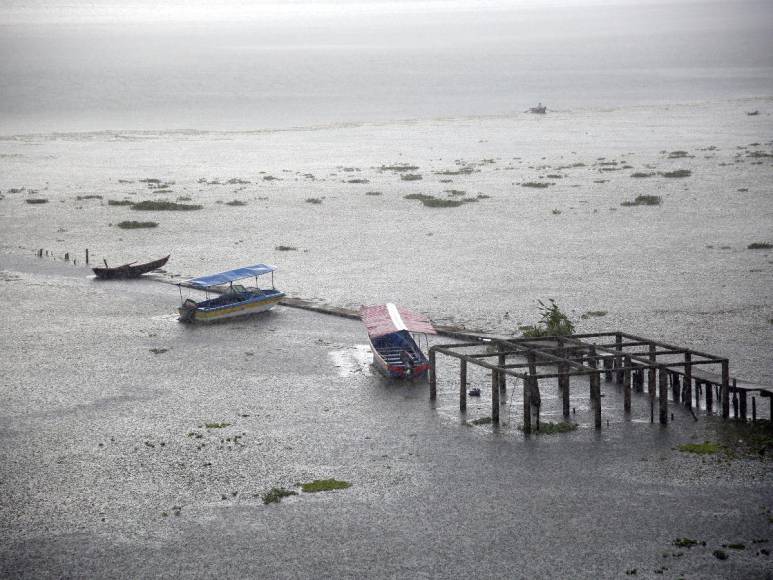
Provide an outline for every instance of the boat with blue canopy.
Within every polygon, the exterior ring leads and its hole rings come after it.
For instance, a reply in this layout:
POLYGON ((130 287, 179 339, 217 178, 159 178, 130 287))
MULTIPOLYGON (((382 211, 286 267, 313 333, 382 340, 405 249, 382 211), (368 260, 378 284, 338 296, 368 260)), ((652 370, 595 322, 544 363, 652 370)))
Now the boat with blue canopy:
POLYGON ((429 362, 411 333, 422 335, 437 334, 428 318, 391 303, 381 305, 360 307, 360 317, 366 327, 373 352, 373 365, 388 378, 415 379, 424 375, 429 368, 429 362))
POLYGON ((225 319, 244 316, 266 311, 274 307, 286 295, 274 287, 274 276, 275 266, 263 264, 256 264, 210 275, 194 278, 179 284, 182 304, 178 309, 180 321, 185 322, 209 323, 225 319), (182 286, 203 290, 207 293, 205 300, 198 302, 190 298, 182 300, 182 286), (271 288, 261 289, 258 285, 258 277, 271 273, 271 288), (255 287, 249 287, 233 282, 255 277, 255 287), (220 295, 213 298, 208 297, 210 292, 216 292, 220 295))

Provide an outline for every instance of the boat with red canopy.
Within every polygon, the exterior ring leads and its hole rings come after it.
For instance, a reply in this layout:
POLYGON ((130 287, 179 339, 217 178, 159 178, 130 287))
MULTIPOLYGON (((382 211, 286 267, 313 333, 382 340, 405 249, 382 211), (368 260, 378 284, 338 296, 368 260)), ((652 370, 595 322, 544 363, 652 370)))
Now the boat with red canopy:
POLYGON ((414 379, 423 376, 429 368, 429 362, 412 335, 414 333, 426 335, 437 334, 429 319, 425 316, 390 303, 386 304, 360 307, 360 316, 367 330, 373 353, 373 363, 379 371, 391 378, 414 379))

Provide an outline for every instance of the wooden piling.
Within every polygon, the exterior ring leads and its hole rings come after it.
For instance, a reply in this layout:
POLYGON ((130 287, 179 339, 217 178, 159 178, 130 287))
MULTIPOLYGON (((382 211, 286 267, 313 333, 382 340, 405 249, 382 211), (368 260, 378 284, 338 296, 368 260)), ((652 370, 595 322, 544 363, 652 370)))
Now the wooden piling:
MULTIPOLYGON (((650 367, 648 370, 648 390, 650 405, 650 422, 654 424, 654 409, 657 379, 656 378, 656 368, 650 367)), ((654 365, 656 361, 656 345, 653 343, 649 343, 649 362, 654 365)))
POLYGON ((459 404, 461 412, 466 412, 467 402, 467 363, 466 359, 460 359, 460 399, 459 404))
POLYGON ((629 415, 631 411, 631 359, 630 355, 625 355, 624 363, 625 369, 623 372, 623 383, 624 405, 624 412, 629 415))
MULTIPOLYGON (((684 368, 685 372, 684 382, 685 390, 684 400, 685 404, 688 408, 692 408, 692 373, 691 354, 689 351, 684 354, 685 366, 684 368)), ((697 408, 697 401, 696 406, 697 408)))
POLYGON ((605 357, 603 360, 603 364, 604 372, 605 382, 611 382, 613 377, 612 378, 613 372, 613 359, 605 357))
POLYGON ((492 423, 499 426, 500 418, 500 381, 499 372, 495 370, 492 370, 491 380, 492 402, 492 423))
POLYGON ((709 383, 704 383, 700 383, 704 386, 705 392, 706 408, 707 414, 713 414, 713 402, 714 392, 713 385, 709 383))
POLYGON ((665 367, 661 367, 659 371, 659 421, 661 425, 668 425, 668 384, 669 372, 665 367))
POLYGON ((671 381, 672 391, 672 400, 676 403, 680 403, 681 393, 681 386, 679 376, 676 372, 670 372, 669 375, 671 381))
MULTIPOLYGON (((563 374, 558 377, 560 394, 562 402, 562 414, 565 419, 568 419, 570 415, 570 379, 569 375, 563 374)), ((568 369, 566 363, 559 364, 559 372, 566 373, 568 369)))
POLYGON ((757 414, 756 401, 756 397, 752 396, 752 422, 756 422, 757 414))
POLYGON ((429 378, 430 396, 430 400, 432 401, 436 400, 437 393, 436 390, 436 352, 430 348, 429 355, 429 370, 428 374, 429 378))
POLYGON ((590 397, 591 407, 594 417, 594 425, 595 429, 601 429, 602 423, 601 411, 600 382, 599 373, 594 373, 590 375, 590 397))
MULTIPOLYGON (((506 383, 506 379, 507 375, 504 373, 498 373, 499 377, 499 381, 498 386, 501 394, 506 396, 506 390, 507 386, 506 383)), ((506 365, 506 355, 501 353, 500 353, 498 357, 498 366, 503 367, 506 365)), ((500 351, 505 347, 499 346, 500 351)))
POLYGON ((729 362, 726 358, 722 363, 722 382, 720 395, 721 399, 722 417, 726 420, 729 416, 730 403, 729 396, 729 362))
POLYGON ((739 417, 739 401, 736 384, 737 385, 736 379, 733 379, 732 390, 732 395, 733 417, 737 420, 739 417))
POLYGON ((615 349, 617 353, 615 359, 615 364, 618 370, 615 374, 615 381, 618 385, 624 382, 624 374, 619 370, 621 366, 622 358, 622 343, 623 341, 622 334, 618 332, 615 335, 615 349))
POLYGON ((87 247, 85 250, 85 261, 88 266, 89 263, 89 250, 87 247))
POLYGON ((531 424, 531 409, 530 386, 531 376, 527 376, 524 380, 523 391, 523 433, 528 434, 532 433, 531 424))
POLYGON ((740 406, 740 418, 743 422, 747 422, 747 391, 743 390, 739 392, 740 406))

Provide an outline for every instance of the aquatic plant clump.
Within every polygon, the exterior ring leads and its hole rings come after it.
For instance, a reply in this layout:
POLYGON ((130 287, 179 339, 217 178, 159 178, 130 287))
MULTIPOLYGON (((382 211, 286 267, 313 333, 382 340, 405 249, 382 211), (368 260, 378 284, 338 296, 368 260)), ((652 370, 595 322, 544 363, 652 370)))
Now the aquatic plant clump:
POLYGON ((403 174, 400 176, 401 180, 406 181, 413 181, 422 180, 423 176, 419 174, 415 174, 407 173, 408 174, 403 174))
POLYGON ((631 207, 634 206, 659 206, 662 201, 661 197, 656 195, 639 195, 632 201, 625 201, 621 203, 621 206, 631 207))
POLYGON ((748 245, 747 249, 753 250, 760 249, 769 249, 773 248, 773 245, 769 243, 765 242, 755 242, 748 245))
POLYGON ((108 200, 108 205, 111 206, 130 206, 134 205, 135 202, 134 202, 130 200, 115 200, 112 199, 108 200))
POLYGON ((531 182, 526 182, 521 184, 521 187, 536 188, 546 188, 555 184, 548 182, 535 182, 529 181, 531 182))
POLYGON ((326 479, 324 480, 315 480, 311 482, 302 484, 302 491, 306 493, 314 493, 318 492, 336 490, 349 488, 352 484, 345 481, 333 479, 326 479))
POLYGON ((233 200, 231 201, 225 202, 225 205, 232 206, 246 206, 247 202, 240 200, 233 200))
POLYGON ((560 309, 552 297, 546 305, 542 300, 538 300, 539 308, 541 315, 540 321, 536 325, 521 327, 523 336, 532 338, 546 336, 566 336, 574 333, 574 325, 565 314, 560 309))
POLYGON ((199 210, 203 208, 203 205, 191 204, 184 204, 167 201, 157 201, 147 200, 132 204, 130 209, 142 211, 182 211, 199 210))
POLYGON ((48 203, 49 200, 45 198, 29 198, 24 201, 29 204, 43 204, 48 203))
POLYGON ((576 430, 579 426, 575 423, 562 421, 560 422, 541 422, 538 428, 533 433, 546 435, 570 432, 576 430))
POLYGON ((673 171, 660 173, 662 176, 668 178, 682 178, 691 176, 692 173, 691 170, 682 169, 678 169, 673 171))
POLYGON ((154 228, 158 226, 158 222, 149 221, 145 222, 141 221, 135 221, 132 220, 128 221, 123 221, 116 224, 118 228, 128 229, 154 228))
POLYGON ((297 492, 283 488, 274 487, 268 492, 262 495, 262 500, 265 505, 272 503, 280 503, 283 498, 295 495, 298 495, 297 492))
POLYGON ((691 443, 678 446, 677 449, 682 452, 691 453, 701 455, 709 455, 718 453, 726 449, 722 445, 712 442, 706 441, 703 443, 691 443))

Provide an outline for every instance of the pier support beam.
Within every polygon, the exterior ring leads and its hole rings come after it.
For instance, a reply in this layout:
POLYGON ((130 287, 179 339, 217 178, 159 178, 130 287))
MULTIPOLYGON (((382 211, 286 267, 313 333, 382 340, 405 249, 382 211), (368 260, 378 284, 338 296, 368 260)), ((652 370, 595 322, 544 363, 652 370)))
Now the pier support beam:
POLYGON ((594 373, 590 375, 590 401, 594 419, 594 425, 595 429, 601 429, 602 424, 600 388, 600 377, 598 373, 594 373))
POLYGON ((684 355, 685 365, 684 370, 685 368, 684 387, 685 387, 684 402, 688 408, 692 408, 692 374, 691 353, 687 351, 684 355))
POLYGON ((712 414, 713 412, 714 387, 713 384, 709 383, 700 382, 705 391, 706 408, 707 414, 712 414))
POLYGON ((623 382, 624 408, 624 413, 630 414, 631 410, 631 359, 630 355, 626 355, 624 361, 623 382))
POLYGON ((659 372, 659 421, 661 425, 668 425, 668 385, 669 371, 664 367, 660 367, 659 372))
POLYGON ((467 361, 464 359, 460 359, 460 399, 459 404, 461 412, 466 412, 467 404, 467 361))
POLYGON ((429 374, 430 400, 432 401, 436 400, 437 393, 436 390, 436 352, 430 348, 429 355, 429 374))
POLYGON ((673 372, 669 374, 671 380, 672 392, 672 400, 676 403, 680 403, 681 390, 681 386, 680 381, 679 374, 673 372))
POLYGON ((492 423, 495 425, 499 425, 500 419, 500 381, 499 372, 495 370, 492 370, 491 380, 492 400, 492 423))
POLYGON ((730 386, 729 382, 729 361, 725 359, 722 363, 722 375, 721 394, 720 392, 721 400, 722 418, 727 419, 729 416, 730 407, 729 390, 730 386))
MULTIPOLYGON (((615 333, 615 341, 616 345, 615 347, 617 354, 615 358, 615 362, 616 368, 620 369, 622 360, 622 343, 623 341, 621 333, 615 333)), ((624 380, 623 372, 619 370, 615 373, 615 382, 620 385, 624 380)))
POLYGON ((747 395, 747 391, 743 390, 739 392, 740 408, 740 418, 743 422, 747 422, 747 402, 748 400, 747 395))
MULTIPOLYGON (((650 422, 654 424, 654 411, 656 391, 656 385, 657 381, 656 376, 656 368, 650 367, 648 370, 648 390, 650 406, 650 422)), ((650 342, 649 349, 649 359, 651 364, 654 365, 656 361, 656 345, 650 342)))

